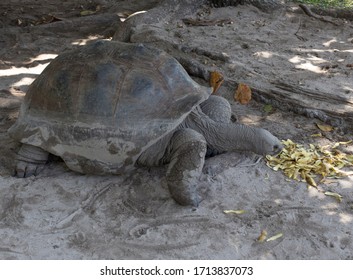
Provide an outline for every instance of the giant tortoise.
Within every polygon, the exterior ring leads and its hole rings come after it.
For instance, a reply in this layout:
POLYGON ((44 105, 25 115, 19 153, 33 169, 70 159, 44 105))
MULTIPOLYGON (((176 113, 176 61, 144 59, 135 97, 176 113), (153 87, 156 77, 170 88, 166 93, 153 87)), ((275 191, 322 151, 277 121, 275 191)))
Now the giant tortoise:
POLYGON ((140 44, 132 44, 102 40, 61 54, 52 61, 30 86, 23 102, 17 122, 9 130, 10 136, 22 143, 16 159, 15 173, 19 177, 26 177, 37 174, 48 158, 49 153, 61 157, 70 169, 85 174, 122 174, 139 166, 159 166, 168 164, 166 179, 171 196, 180 204, 198 206, 200 199, 196 189, 204 163, 206 153, 217 154, 228 151, 247 150, 260 154, 277 154, 282 148, 281 142, 267 130, 230 122, 231 110, 230 105, 224 98, 211 95, 211 88, 202 86, 195 82, 175 59, 163 51, 140 44))

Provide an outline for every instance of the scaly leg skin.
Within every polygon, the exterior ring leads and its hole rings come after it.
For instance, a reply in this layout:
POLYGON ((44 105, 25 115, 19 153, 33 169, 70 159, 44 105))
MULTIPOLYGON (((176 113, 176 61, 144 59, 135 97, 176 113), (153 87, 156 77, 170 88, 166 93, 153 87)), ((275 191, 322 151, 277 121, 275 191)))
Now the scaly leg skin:
MULTIPOLYGON (((231 107, 229 102, 224 98, 220 96, 212 95, 206 100, 202 103, 201 102, 200 107, 203 113, 204 113, 213 120, 220 123, 228 123, 236 121, 236 118, 232 113, 231 107)), ((216 155, 220 154, 220 152, 216 150, 209 147, 207 149, 206 157, 212 157, 216 155)))
POLYGON ((170 150, 169 156, 170 160, 166 176, 168 187, 171 194, 175 201, 182 205, 188 205, 197 207, 199 204, 201 199, 198 194, 197 187, 204 163, 207 146, 206 142, 203 136, 197 132, 191 129, 181 129, 176 131, 171 139, 169 148, 170 150))
POLYGON ((15 172, 14 176, 21 178, 29 177, 33 175, 38 175, 43 168, 48 159, 49 153, 40 148, 31 145, 23 144, 20 149, 16 157, 16 161, 15 172))
POLYGON ((232 117, 232 113, 230 104, 229 103, 225 98, 218 96, 212 95, 206 100, 202 103, 200 105, 201 110, 208 116, 213 120, 217 122, 228 123, 230 123, 232 117))

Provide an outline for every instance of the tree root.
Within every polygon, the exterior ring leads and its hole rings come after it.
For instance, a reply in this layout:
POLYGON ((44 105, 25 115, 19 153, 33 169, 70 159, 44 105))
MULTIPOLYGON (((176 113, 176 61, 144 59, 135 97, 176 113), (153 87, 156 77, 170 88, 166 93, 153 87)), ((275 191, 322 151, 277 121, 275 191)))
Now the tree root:
POLYGON ((303 4, 299 4, 299 7, 303 10, 305 14, 316 19, 320 20, 324 22, 330 23, 336 26, 339 26, 340 24, 325 18, 325 17, 314 14, 309 7, 303 4))

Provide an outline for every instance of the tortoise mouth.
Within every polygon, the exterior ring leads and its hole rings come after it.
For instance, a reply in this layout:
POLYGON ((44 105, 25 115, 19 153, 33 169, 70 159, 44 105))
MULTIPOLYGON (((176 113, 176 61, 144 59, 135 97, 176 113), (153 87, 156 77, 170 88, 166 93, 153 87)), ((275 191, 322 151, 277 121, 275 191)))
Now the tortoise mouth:
POLYGON ((281 153, 283 149, 283 145, 279 144, 275 145, 273 147, 272 153, 271 151, 270 155, 274 156, 279 154, 281 153))

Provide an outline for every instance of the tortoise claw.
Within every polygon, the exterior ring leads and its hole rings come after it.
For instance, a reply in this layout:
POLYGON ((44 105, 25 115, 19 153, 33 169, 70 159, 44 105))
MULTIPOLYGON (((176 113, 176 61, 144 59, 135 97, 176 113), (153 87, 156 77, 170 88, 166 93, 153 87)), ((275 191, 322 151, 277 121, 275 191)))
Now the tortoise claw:
MULTIPOLYGON (((169 184, 169 189, 174 200, 179 204, 183 206, 187 206, 198 207, 201 201, 201 200, 195 189, 193 188, 195 191, 191 193, 188 191, 186 192, 181 192, 180 186, 176 187, 171 184, 169 184)), ((189 190, 191 189, 189 185, 188 188, 189 190)))
POLYGON ((26 162, 22 161, 18 161, 14 171, 14 177, 22 178, 26 178, 31 176, 35 176, 39 174, 42 169, 44 165, 42 164, 40 165, 26 162))
POLYGON ((14 172, 14 176, 20 178, 24 178, 29 177, 33 175, 36 176, 43 168, 48 158, 49 153, 37 147, 25 144, 23 144, 20 149, 17 155, 16 160, 16 164, 14 172))

